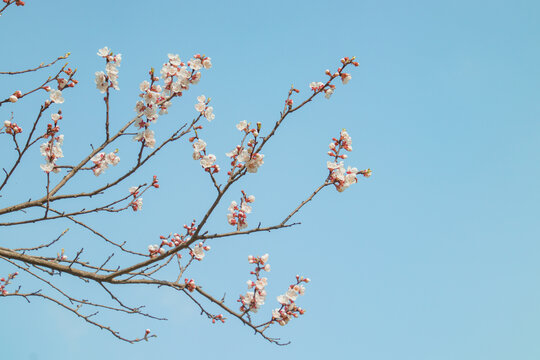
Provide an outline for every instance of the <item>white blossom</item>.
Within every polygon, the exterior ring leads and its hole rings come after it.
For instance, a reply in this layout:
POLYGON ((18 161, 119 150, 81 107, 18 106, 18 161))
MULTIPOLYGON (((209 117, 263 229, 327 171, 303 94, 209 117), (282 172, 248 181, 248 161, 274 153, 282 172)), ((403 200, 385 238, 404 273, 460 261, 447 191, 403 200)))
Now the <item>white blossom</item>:
POLYGON ((104 48, 98 50, 97 55, 101 57, 107 57, 109 55, 110 51, 108 47, 104 47, 104 48))
POLYGON ((50 99, 55 103, 56 103, 60 104, 64 102, 64 98, 62 96, 62 92, 59 90, 51 90, 50 93, 50 99))
POLYGON ((194 151, 199 152, 205 150, 207 144, 206 143, 206 142, 201 139, 199 139, 193 143, 193 145, 194 151))
POLYGON ((239 131, 243 131, 247 129, 248 128, 248 124, 246 120, 244 120, 240 122, 236 125, 236 127, 239 131))
POLYGON ((200 159, 200 163, 203 168, 208 168, 212 166, 216 160, 216 159, 215 155, 211 154, 207 155, 206 155, 200 159))
POLYGON ((145 130, 135 135, 133 139, 136 141, 142 141, 144 138, 145 144, 145 146, 152 148, 154 148, 156 142, 154 136, 154 131, 153 131, 149 129, 145 129, 145 130))

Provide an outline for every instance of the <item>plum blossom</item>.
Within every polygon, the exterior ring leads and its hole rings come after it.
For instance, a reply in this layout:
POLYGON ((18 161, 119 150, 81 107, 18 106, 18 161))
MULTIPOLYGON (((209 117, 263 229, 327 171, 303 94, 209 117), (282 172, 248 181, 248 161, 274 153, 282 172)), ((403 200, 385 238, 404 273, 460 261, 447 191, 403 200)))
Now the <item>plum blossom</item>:
POLYGON ((284 294, 277 296, 277 301, 281 304, 281 308, 272 310, 272 319, 277 322, 282 326, 287 324, 291 318, 296 317, 305 313, 305 311, 294 303, 299 295, 303 295, 305 293, 305 289, 302 283, 306 283, 310 282, 310 278, 305 278, 298 275, 296 276, 297 282, 289 286, 288 290, 284 294))
POLYGON ((352 140, 348 133, 345 129, 343 129, 340 134, 341 145, 343 149, 347 150, 348 151, 352 151, 352 140))
POLYGON ((40 145, 40 151, 41 155, 45 157, 46 163, 40 165, 40 168, 47 173, 53 172, 57 173, 61 170, 56 167, 56 160, 64 156, 61 147, 64 139, 64 135, 59 135, 57 136, 52 136, 51 140, 48 141, 40 145))
POLYGON ((143 202, 143 198, 139 197, 131 203, 131 208, 132 206, 133 211, 140 211, 142 210, 143 202))
POLYGON ((205 245, 201 242, 196 245, 193 248, 190 253, 191 256, 197 260, 201 261, 205 256, 205 251, 209 251, 210 250, 210 246, 203 246, 205 245))
POLYGON ((236 128, 240 131, 244 131, 249 128, 249 126, 246 120, 244 120, 240 122, 236 125, 236 128))
POLYGON ((211 58, 209 57, 205 57, 203 61, 202 62, 203 67, 206 69, 210 69, 212 67, 211 58))
POLYGON ((106 58, 108 56, 109 56, 110 51, 108 47, 104 47, 98 50, 97 54, 98 56, 106 58))
POLYGON ((330 99, 331 95, 334 93, 334 89, 333 88, 329 88, 325 90, 325 97, 326 99, 330 99))
POLYGON ((244 140, 250 133, 253 137, 247 143, 246 147, 238 145, 230 152, 226 153, 226 156, 231 158, 232 160, 231 164, 233 168, 228 174, 231 175, 235 167, 242 168, 246 168, 247 172, 253 173, 257 172, 258 168, 264 163, 264 155, 259 153, 253 153, 257 143, 257 139, 261 126, 260 122, 257 123, 257 127, 250 129, 250 125, 245 119, 236 125, 236 128, 240 131, 245 132, 244 140))
POLYGON ((262 256, 258 257, 250 255, 248 257, 248 263, 257 265, 256 266, 255 270, 250 273, 256 276, 255 281, 249 280, 246 282, 249 289, 254 289, 251 291, 247 291, 245 295, 241 295, 238 301, 242 304, 240 308, 241 312, 251 312, 256 313, 261 306, 264 305, 267 294, 265 288, 268 283, 268 279, 265 277, 260 277, 260 271, 264 270, 269 272, 269 265, 267 262, 270 255, 266 254, 262 256))
POLYGON ((144 82, 143 80, 139 86, 139 88, 141 92, 145 92, 149 90, 150 88, 150 83, 148 81, 144 80, 144 82))
POLYGON ((115 166, 119 163, 120 159, 115 152, 111 152, 107 154, 102 152, 95 155, 90 159, 94 164, 92 170, 95 176, 101 175, 110 165, 115 166))
POLYGON ((193 143, 194 152, 200 152, 205 150, 206 148, 206 142, 201 139, 196 139, 198 140, 193 143))
POLYGON ((203 95, 201 95, 197 97, 198 102, 195 106, 195 109, 199 112, 203 113, 206 107, 206 97, 203 95))
POLYGON ((197 285, 195 283, 193 279, 191 279, 188 281, 187 277, 185 280, 185 285, 188 290, 188 291, 192 292, 196 289, 197 285))
POLYGON ((323 89, 325 85, 324 83, 320 82, 311 82, 310 84, 310 88, 314 91, 319 91, 323 89))
POLYGON ((341 77, 343 85, 344 84, 346 84, 351 80, 352 76, 350 74, 346 73, 341 73, 341 77))
MULTIPOLYGON (((148 127, 157 120, 159 116, 167 113, 172 104, 171 99, 177 96, 182 96, 183 92, 188 90, 191 84, 197 84, 201 77, 201 73, 197 71, 203 67, 208 68, 212 66, 209 58, 196 54, 186 65, 180 58, 178 54, 168 54, 168 61, 162 65, 160 72, 163 85, 156 84, 161 79, 155 75, 154 68, 150 72, 150 76, 151 82, 146 80, 140 83, 139 87, 141 100, 136 103, 135 108, 137 115, 137 119, 134 124, 138 128, 144 130, 132 138, 136 141, 145 141, 145 146, 154 147, 155 143, 154 134, 148 127)), ((198 104, 194 105, 197 110, 210 121, 214 119, 213 108, 207 106, 209 100, 203 95, 198 97, 198 104)), ((111 65, 109 67, 110 75, 113 77, 117 75, 117 70, 111 65)), ((203 156, 194 154, 194 159, 198 160, 203 156)), ((120 58, 113 65, 118 65, 120 58)), ((217 164, 214 170, 217 171, 217 164)))
MULTIPOLYGON (((237 227, 237 230, 245 229, 248 225, 246 221, 247 214, 251 213, 252 209, 249 203, 253 203, 255 201, 255 197, 253 195, 247 196, 245 192, 242 189, 242 195, 240 207, 236 201, 232 201, 228 209, 227 220, 230 225, 237 227)), ((267 261, 268 254, 266 254, 266 261, 267 261)))
POLYGON ((216 156, 212 154, 211 154, 203 156, 200 160, 200 163, 203 168, 207 169, 213 166, 213 165, 216 160, 216 156))
POLYGON ((144 146, 147 147, 154 148, 156 141, 154 135, 155 137, 154 131, 149 129, 145 129, 145 130, 140 132, 132 138, 136 141, 144 142, 144 146))
POLYGON ((7 120, 5 122, 4 120, 5 133, 15 135, 22 132, 22 128, 21 128, 15 123, 8 120, 7 120))
POLYGON ((245 163, 246 170, 250 173, 256 173, 258 169, 264 162, 263 160, 264 156, 263 154, 255 153, 250 160, 245 163))
POLYGON ((60 103, 64 103, 64 97, 63 99, 61 90, 58 90, 54 89, 50 91, 50 100, 55 103, 62 104, 60 103))
POLYGON ((168 54, 168 58, 171 65, 177 66, 181 66, 182 63, 180 58, 178 54, 168 54))
POLYGON ((204 112, 204 117, 209 121, 211 121, 215 119, 215 114, 213 112, 213 107, 209 106, 209 108, 208 106, 204 112))
POLYGON ((109 84, 108 83, 105 73, 101 71, 99 71, 95 73, 95 81, 97 89, 102 93, 105 93, 107 89, 109 84))
POLYGON ((155 244, 151 245, 149 245, 148 248, 150 255, 151 259, 152 258, 165 253, 166 251, 165 249, 155 244))
POLYGON ((346 189, 352 184, 357 182, 356 174, 358 173, 358 169, 349 167, 346 170, 342 161, 338 164, 329 162, 328 167, 331 172, 330 179, 334 184, 339 192, 343 192, 346 189))
POLYGON ((215 117, 215 114, 213 114, 213 107, 207 105, 210 101, 210 98, 207 99, 204 95, 201 95, 197 97, 198 102, 199 103, 195 104, 195 109, 203 115, 208 121, 212 121, 215 117))
POLYGON ((330 172, 328 180, 335 185, 336 189, 340 192, 342 192, 354 183, 358 182, 356 175, 360 174, 366 177, 371 176, 372 171, 369 169, 363 170, 359 170, 356 168, 348 166, 346 170, 343 161, 337 162, 338 159, 346 159, 348 155, 340 154, 340 150, 352 151, 352 139, 344 128, 340 133, 339 139, 333 138, 333 142, 329 144, 329 148, 328 155, 332 157, 333 161, 327 161, 327 167, 330 172))
POLYGON ((202 62, 200 58, 192 58, 187 63, 190 68, 196 71, 200 70, 203 67, 202 62))
POLYGON ((105 73, 101 71, 95 72, 95 81, 97 89, 102 93, 106 92, 108 88, 112 87, 116 90, 119 90, 118 81, 118 71, 117 67, 121 65, 120 64, 122 59, 122 54, 113 54, 111 50, 107 47, 98 50, 97 55, 105 59, 106 59, 105 73))

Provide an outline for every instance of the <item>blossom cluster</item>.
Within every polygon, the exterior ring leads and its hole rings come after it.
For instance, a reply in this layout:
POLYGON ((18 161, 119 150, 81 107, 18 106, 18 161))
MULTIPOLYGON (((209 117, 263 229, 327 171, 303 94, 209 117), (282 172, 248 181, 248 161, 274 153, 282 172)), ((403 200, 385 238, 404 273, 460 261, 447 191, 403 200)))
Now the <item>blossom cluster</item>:
POLYGON ((102 152, 95 155, 90 159, 94 164, 92 170, 95 176, 101 175, 110 165, 115 166, 119 163, 120 159, 116 154, 118 150, 114 150, 116 151, 106 154, 102 152))
POLYGON ((188 291, 192 292, 196 289, 197 285, 195 283, 193 279, 188 280, 186 277, 185 282, 185 287, 186 287, 188 291))
POLYGON ((21 128, 15 123, 8 120, 4 121, 5 132, 8 134, 15 135, 22 132, 22 128, 21 128))
POLYGON ((299 295, 304 295, 305 291, 305 288, 302 283, 307 283, 311 280, 298 275, 296 277, 296 283, 289 286, 288 290, 283 294, 278 296, 277 300, 281 305, 281 307, 273 310, 272 313, 272 320, 277 322, 283 326, 287 324, 291 318, 296 317, 305 313, 305 310, 301 308, 296 305, 296 300, 299 295))
MULTIPOLYGON (((192 156, 194 160, 199 160, 202 167, 208 172, 213 174, 220 171, 219 165, 215 164, 216 158, 215 154, 207 154, 206 149, 207 143, 198 137, 197 132, 195 132, 196 136, 190 138, 189 141, 193 143, 192 145, 194 151, 192 156)), ((203 127, 199 126, 194 128, 195 131, 203 127)))
POLYGON ((327 161, 327 167, 330 172, 329 179, 335 186, 338 191, 342 192, 352 184, 357 182, 357 177, 355 176, 359 173, 366 177, 370 177, 372 173, 370 169, 362 170, 352 167, 345 168, 343 161, 337 162, 338 159, 347 159, 347 154, 340 154, 340 150, 352 151, 352 140, 346 130, 342 130, 340 133, 340 139, 334 138, 332 142, 328 145, 330 149, 327 154, 334 159, 331 161, 327 161))
MULTIPOLYGON (((133 201, 128 205, 131 206, 133 211, 141 211, 143 203, 143 199, 144 198, 140 197, 139 190, 141 186, 137 187, 133 186, 128 189, 130 193, 133 197, 133 201)), ((159 188, 159 185, 158 180, 156 175, 154 175, 153 178, 152 182, 143 192, 147 190, 150 187, 159 188)))
POLYGON ((3 277, 1 278, 0 279, 0 294, 4 296, 9 294, 9 292, 4 288, 11 283, 9 282, 14 279, 20 273, 16 272, 8 275, 7 279, 3 277))
POLYGON ((242 189, 242 196, 240 202, 240 206, 236 201, 232 201, 228 209, 227 219, 229 224, 233 226, 236 226, 237 230, 241 230, 247 227, 248 225, 246 221, 247 215, 251 212, 252 208, 249 204, 255 202, 255 196, 251 195, 247 196, 245 192, 242 189))
POLYGON ((256 266, 255 270, 250 273, 256 277, 255 281, 249 280, 247 281, 248 289, 254 289, 251 291, 247 291, 245 295, 240 295, 238 302, 241 302, 240 310, 244 313, 250 312, 256 313, 261 306, 264 305, 267 294, 265 288, 268 283, 267 277, 260 277, 260 272, 263 271, 270 272, 270 266, 267 262, 270 255, 266 254, 262 256, 258 257, 250 255, 248 257, 248 263, 257 265, 256 266))
POLYGON ((250 128, 250 124, 245 119, 236 125, 236 128, 240 131, 244 132, 245 136, 241 144, 236 146, 231 152, 226 153, 226 156, 232 159, 231 164, 232 170, 228 172, 229 176, 232 176, 234 168, 246 168, 247 172, 256 173, 258 169, 264 162, 264 155, 254 151, 261 127, 261 122, 257 123, 257 128, 250 128), (249 134, 253 137, 248 140, 247 147, 242 146, 244 141, 248 136, 249 134))
POLYGON ((215 115, 213 112, 213 107, 208 105, 211 99, 210 98, 206 99, 205 95, 201 95, 197 97, 198 102, 195 106, 195 109, 203 115, 208 121, 212 121, 215 117, 215 115))
POLYGON ((118 81, 118 71, 117 67, 121 65, 122 55, 118 54, 114 55, 112 51, 107 47, 98 50, 97 55, 105 59, 106 59, 106 63, 105 74, 102 70, 95 73, 95 81, 97 89, 102 93, 105 93, 111 87, 115 89, 115 90, 119 90, 118 81))
MULTIPOLYGON (((333 73, 327 69, 324 74, 329 75, 330 79, 327 83, 319 82, 311 82, 309 85, 312 91, 316 93, 323 92, 325 93, 325 98, 329 100, 335 89, 335 85, 329 83, 335 78, 339 77, 344 85, 348 83, 353 77, 348 73, 343 72, 343 67, 339 67, 337 71, 333 73)), ((354 61, 355 57, 351 58, 345 57, 341 59, 341 63, 345 66, 351 64, 355 66, 359 66, 358 62, 354 61)), ((292 100, 288 98, 288 105, 292 107, 292 100)))
POLYGON ((46 103, 47 107, 52 102, 58 104, 62 104, 65 100, 63 96, 62 90, 67 87, 73 87, 79 82, 75 79, 72 78, 75 73, 75 71, 70 68, 61 71, 65 74, 68 75, 68 79, 56 77, 57 85, 56 89, 52 88, 49 86, 45 86, 42 88, 48 92, 50 98, 46 103))
POLYGON ((40 164, 40 168, 47 173, 53 172, 57 173, 61 170, 56 167, 56 159, 63 157, 63 152, 61 148, 64 139, 64 135, 56 135, 59 130, 58 121, 62 119, 61 110, 60 112, 51 114, 51 118, 53 121, 53 123, 48 123, 46 133, 42 136, 45 138, 50 138, 48 141, 40 145, 40 151, 41 155, 45 157, 46 164, 40 164))
MULTIPOLYGON (((183 244, 188 241, 190 237, 194 234, 197 229, 195 220, 193 220, 191 224, 183 226, 186 231, 186 234, 182 235, 175 233, 166 237, 167 236, 160 236, 161 242, 159 246, 156 244, 147 246, 151 257, 153 257, 166 253, 165 246, 171 247, 175 247, 183 244)), ((205 254, 204 254, 203 250, 209 251, 210 249, 209 245, 208 247, 203 246, 199 249, 197 247, 202 245, 197 245, 191 252, 192 257, 198 260, 202 260, 205 254)), ((181 258, 180 254, 177 255, 181 258)))
MULTIPOLYGON (((159 116, 168 113, 168 109, 172 104, 170 100, 176 96, 182 96, 183 92, 188 90, 191 84, 196 84, 200 81, 201 75, 199 70, 203 68, 208 69, 212 66, 210 58, 196 54, 186 65, 177 54, 168 54, 168 62, 162 65, 160 73, 164 83, 163 87, 155 83, 161 79, 155 75, 154 69, 150 69, 150 81, 143 81, 140 85, 141 94, 139 95, 142 99, 137 102, 135 108, 138 118, 135 124, 142 131, 132 139, 143 142, 144 146, 153 148, 155 145, 154 132, 148 129, 149 125, 157 120, 159 116)), ((210 107, 204 110, 204 115, 210 120, 214 119, 213 109, 210 107)))

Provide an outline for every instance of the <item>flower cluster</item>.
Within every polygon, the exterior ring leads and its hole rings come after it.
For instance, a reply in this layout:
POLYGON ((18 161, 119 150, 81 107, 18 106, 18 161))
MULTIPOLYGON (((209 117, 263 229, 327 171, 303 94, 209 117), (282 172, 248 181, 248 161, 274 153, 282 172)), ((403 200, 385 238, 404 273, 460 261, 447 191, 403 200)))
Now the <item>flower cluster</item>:
MULTIPOLYGON (((140 133, 135 136, 133 140, 143 142, 144 146, 153 148, 155 144, 154 132, 148 129, 149 125, 157 120, 159 116, 168 113, 168 109, 172 104, 170 100, 176 96, 182 96, 183 92, 188 90, 191 84, 197 84, 201 78, 201 74, 198 70, 204 67, 208 70, 211 66, 210 58, 198 55, 195 55, 187 64, 183 63, 178 54, 168 54, 168 62, 162 65, 160 73, 164 83, 163 87, 155 83, 161 79, 155 75, 154 69, 149 70, 150 82, 145 80, 140 85, 141 96, 142 100, 138 101, 135 108, 138 118, 135 124, 138 128, 143 129, 140 133)), ((204 110, 204 116, 211 120, 214 118, 213 109, 210 107, 204 110)))
MULTIPOLYGON (((348 73, 343 72, 343 67, 339 67, 337 75, 336 73, 335 76, 339 75, 341 79, 343 84, 346 84, 351 80, 352 76, 348 73)), ((345 66, 351 64, 358 68, 359 64, 359 63, 355 61, 355 57, 349 58, 350 57, 345 57, 340 60, 340 62, 345 66)))
POLYGON ((199 160, 202 167, 208 172, 213 174, 220 171, 219 165, 215 164, 216 158, 215 154, 207 154, 206 149, 207 143, 198 137, 196 130, 203 128, 200 126, 195 128, 195 136, 188 140, 194 144, 192 144, 194 151, 192 156, 194 160, 199 160))
POLYGON ((267 294, 265 288, 268 282, 266 277, 260 277, 260 272, 263 270, 267 272, 270 271, 270 266, 267 262, 270 255, 266 254, 259 257, 255 257, 251 255, 248 256, 248 260, 250 264, 255 264, 256 266, 255 270, 250 273, 256 277, 255 281, 249 280, 247 281, 248 289, 254 289, 251 291, 247 291, 245 295, 240 295, 238 302, 242 304, 239 310, 245 313, 250 312, 256 313, 261 306, 264 305, 265 299, 267 294))
POLYGON ((69 68, 61 71, 65 74, 68 75, 68 79, 56 77, 57 84, 57 88, 55 89, 47 85, 42 88, 50 93, 49 94, 50 99, 46 102, 47 107, 52 102, 57 104, 61 104, 65 101, 63 97, 62 90, 67 87, 73 87, 79 82, 73 78, 76 71, 69 68))
MULTIPOLYGON (((166 251, 164 246, 175 247, 183 244, 188 241, 190 237, 194 234, 197 229, 195 220, 193 220, 191 224, 183 226, 186 231, 186 235, 181 235, 177 233, 167 236, 160 236, 161 242, 159 246, 155 244, 153 245, 149 245, 148 248, 150 253, 150 257, 154 257, 160 254, 164 254, 166 251)), ((201 254, 200 250, 210 250, 210 247, 204 247, 204 245, 202 249, 196 249, 194 253, 192 249, 191 255, 198 260, 202 260, 204 257, 204 253, 201 254)), ((177 255, 181 258, 180 254, 177 255)))
POLYGON ((109 165, 115 166, 119 163, 120 159, 116 154, 118 150, 114 150, 116 151, 106 154, 102 152, 95 155, 90 159, 94 164, 92 170, 95 176, 99 176, 101 174, 107 169, 109 165))
MULTIPOLYGON (((324 73, 329 76, 330 80, 326 84, 322 82, 311 82, 309 85, 312 91, 316 93, 323 92, 325 93, 325 98, 329 100, 335 89, 335 85, 330 83, 333 79, 338 77, 341 78, 343 84, 347 84, 351 80, 352 76, 348 73, 343 72, 343 67, 351 64, 355 66, 359 66, 358 62, 354 61, 355 57, 350 58, 346 57, 341 59, 341 62, 344 66, 339 68, 336 72, 332 73, 328 68, 324 73)), ((287 104, 290 106, 292 105, 292 100, 286 100, 291 102, 287 104)))
POLYGON ((15 123, 8 120, 4 121, 5 132, 8 134, 15 135, 22 132, 22 128, 21 128, 15 123))
MULTIPOLYGON (((258 139, 261 123, 257 123, 257 128, 250 128, 250 124, 245 119, 236 125, 237 129, 245 133, 244 139, 242 140, 242 144, 238 145, 230 152, 226 153, 226 156, 232 159, 231 163, 232 169, 237 168, 246 168, 247 172, 256 173, 258 169, 264 162, 264 155, 254 151, 258 139), (248 140, 247 147, 242 146, 246 137, 251 134, 252 138, 248 140)), ((232 170, 228 172, 229 176, 232 176, 232 170)))
POLYGON ((272 320, 277 322, 283 326, 287 324, 292 317, 297 317, 304 314, 305 310, 297 306, 295 302, 299 295, 304 295, 305 291, 305 287, 301 284, 310 282, 310 279, 297 275, 296 278, 296 283, 289 286, 289 288, 286 293, 278 296, 277 300, 281 305, 281 307, 272 311, 272 320))
POLYGON ((20 273, 16 272, 8 275, 7 279, 3 277, 1 278, 0 279, 0 294, 4 296, 9 294, 9 292, 4 288, 11 283, 9 282, 14 279, 20 273))
POLYGON ((140 142, 143 142, 144 146, 152 148, 154 148, 156 141, 155 139, 155 135, 154 131, 149 129, 145 129, 133 137, 133 140, 140 142))
POLYGON ((330 170, 329 179, 335 186, 338 191, 342 192, 352 184, 357 182, 357 177, 355 176, 359 173, 366 177, 371 176, 371 170, 369 169, 359 171, 358 169, 349 167, 345 169, 343 161, 337 162, 338 159, 347 159, 347 154, 340 154, 340 150, 352 151, 352 140, 346 130, 342 130, 339 139, 333 138, 333 142, 329 144, 329 148, 328 155, 333 158, 333 161, 327 161, 327 168, 330 170))
POLYGON ((51 138, 46 142, 40 145, 40 151, 41 155, 45 157, 46 163, 40 165, 40 168, 47 173, 53 172, 57 174, 60 170, 56 166, 56 159, 63 157, 63 152, 61 146, 63 143, 64 135, 55 135, 59 132, 58 121, 63 118, 60 112, 51 114, 51 118, 54 124, 48 123, 46 133, 42 136, 45 138, 51 138))
POLYGON ((116 90, 119 90, 118 81, 118 71, 117 67, 121 65, 122 55, 118 54, 114 55, 112 51, 107 47, 98 50, 97 55, 105 59, 106 59, 106 63, 105 74, 102 70, 95 73, 95 81, 97 89, 102 93, 106 93, 108 89, 112 87, 116 90))
POLYGON ((247 214, 249 214, 252 209, 249 203, 253 203, 255 201, 255 197, 253 195, 247 196, 245 192, 242 189, 242 197, 240 201, 240 205, 239 207, 236 201, 232 201, 228 209, 227 219, 229 224, 233 226, 236 226, 237 230, 241 230, 247 227, 248 225, 246 221, 247 214))
POLYGON ((185 281, 185 285, 188 290, 188 291, 192 292, 196 289, 197 285, 195 283, 193 279, 188 280, 186 277, 185 281))
POLYGON ((200 54, 196 54, 193 58, 188 61, 188 66, 197 71, 204 67, 205 69, 209 69, 212 67, 211 58, 203 55, 201 56, 200 54))
POLYGON ((310 87, 313 91, 317 92, 321 90, 325 87, 325 84, 321 82, 312 82, 310 83, 310 87))
POLYGON ((140 187, 136 187, 134 186, 129 188, 129 192, 133 197, 133 199, 129 206, 131 206, 133 211, 141 211, 142 209, 143 201, 142 197, 139 197, 139 191, 140 187))
POLYGON ((195 106, 195 109, 203 115, 208 121, 212 121, 215 117, 215 115, 213 112, 213 107, 208 105, 211 99, 209 97, 208 99, 203 95, 201 95, 197 97, 198 102, 195 106))

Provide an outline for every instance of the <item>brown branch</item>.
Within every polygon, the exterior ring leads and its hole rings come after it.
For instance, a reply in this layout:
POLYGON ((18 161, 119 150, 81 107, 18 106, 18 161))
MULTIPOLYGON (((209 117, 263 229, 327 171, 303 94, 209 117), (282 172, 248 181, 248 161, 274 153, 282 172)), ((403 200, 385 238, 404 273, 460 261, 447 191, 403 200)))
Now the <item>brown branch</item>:
MULTIPOLYGON (((53 65, 60 60, 67 59, 70 55, 69 51, 68 53, 67 53, 63 56, 61 56, 51 62, 47 64, 42 63, 38 66, 37 67, 25 70, 9 72, 0 72, 0 75, 16 75, 30 72, 34 72, 41 69, 49 67, 53 65)), ((4 8, 8 6, 7 4, 4 8)))

